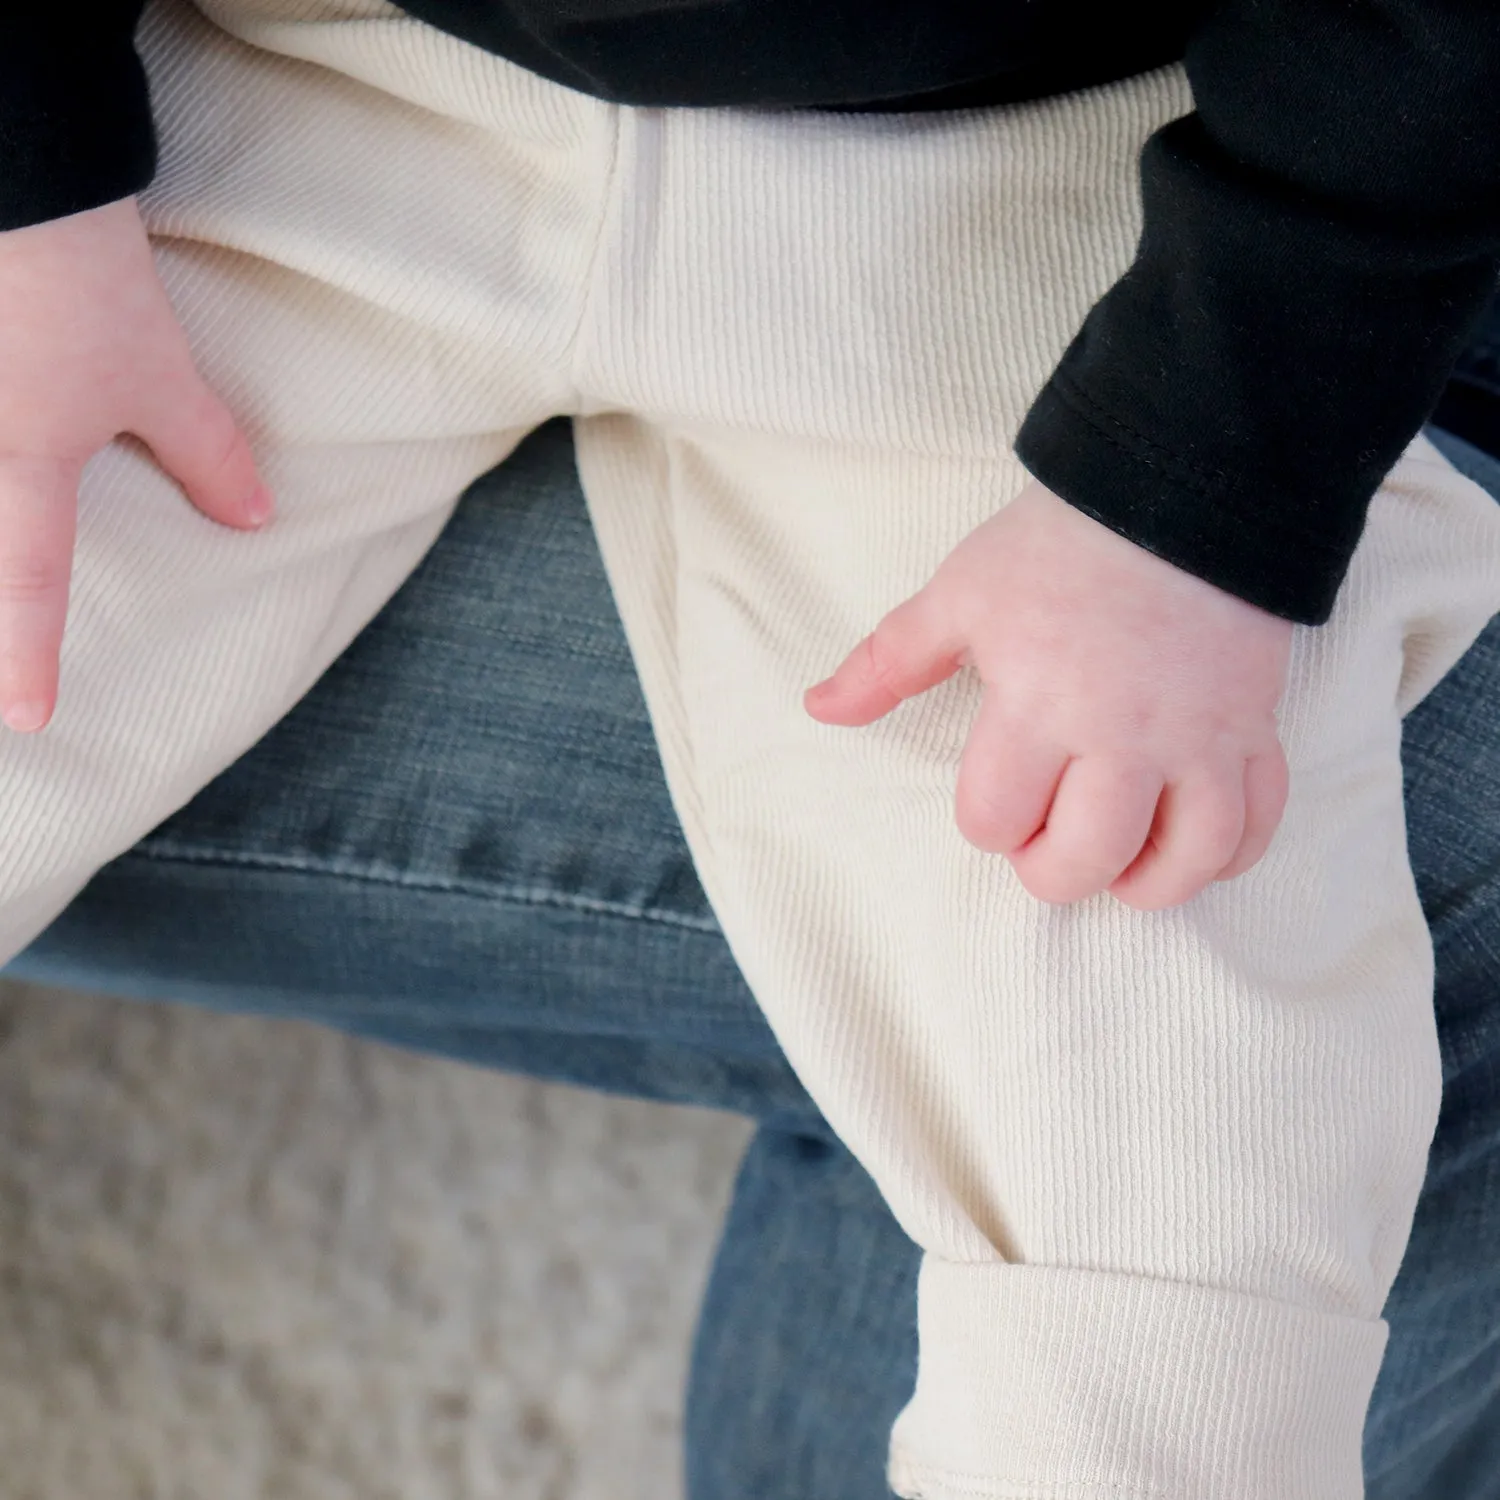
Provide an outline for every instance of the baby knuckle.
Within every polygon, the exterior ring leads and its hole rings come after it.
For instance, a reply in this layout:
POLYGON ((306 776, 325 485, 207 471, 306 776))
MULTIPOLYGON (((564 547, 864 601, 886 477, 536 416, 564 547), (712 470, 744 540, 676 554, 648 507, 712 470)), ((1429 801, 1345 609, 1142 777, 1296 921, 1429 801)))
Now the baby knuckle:
POLYGON ((966 796, 960 793, 955 806, 955 821, 960 834, 971 844, 985 852, 1006 853, 1010 842, 1006 835, 1007 821, 988 800, 980 797, 966 796))
POLYGON ((969 629, 981 626, 995 615, 999 607, 993 582, 988 578, 964 575, 946 580, 944 602, 951 617, 969 629))
POLYGON ((1146 745, 1155 737, 1162 717, 1162 707, 1154 700, 1134 701, 1113 705, 1109 715, 1111 731, 1121 746, 1130 747, 1146 745))
POLYGON ((23 552, 0 556, 0 601, 9 604, 27 604, 51 599, 66 583, 66 562, 42 554, 23 552))

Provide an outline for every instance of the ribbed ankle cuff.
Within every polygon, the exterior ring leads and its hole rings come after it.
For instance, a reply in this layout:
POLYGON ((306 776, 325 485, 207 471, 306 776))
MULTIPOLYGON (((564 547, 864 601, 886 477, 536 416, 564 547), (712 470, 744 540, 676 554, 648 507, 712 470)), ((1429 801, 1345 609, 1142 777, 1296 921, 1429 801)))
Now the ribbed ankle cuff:
POLYGON ((957 1264, 925 1258, 919 1284, 920 1361, 915 1393, 893 1429, 888 1477, 896 1494, 916 1500, 1362 1500, 1362 1427, 1388 1333, 1385 1322, 1328 1314, 1251 1295, 1116 1274, 996 1264, 957 1264))

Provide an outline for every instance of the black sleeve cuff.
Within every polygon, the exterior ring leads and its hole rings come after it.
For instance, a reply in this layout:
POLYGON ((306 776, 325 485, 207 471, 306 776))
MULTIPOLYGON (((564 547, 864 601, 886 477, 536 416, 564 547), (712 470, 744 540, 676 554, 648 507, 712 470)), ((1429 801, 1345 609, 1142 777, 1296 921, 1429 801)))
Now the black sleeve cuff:
POLYGON ((141 0, 96 0, 77 9, 36 5, 31 15, 0 17, 0 232, 92 209, 138 192, 150 182, 156 167, 156 147, 146 78, 132 43, 141 0))
POLYGON ((1313 626, 1327 621, 1363 525, 1364 505, 1346 505, 1337 530, 1310 531, 1283 519, 1301 509, 1294 496, 1254 495, 1236 473, 1198 469, 1100 409, 1059 371, 1041 392, 1021 427, 1014 449, 1029 473, 1074 507, 1164 560, 1278 616, 1313 626))

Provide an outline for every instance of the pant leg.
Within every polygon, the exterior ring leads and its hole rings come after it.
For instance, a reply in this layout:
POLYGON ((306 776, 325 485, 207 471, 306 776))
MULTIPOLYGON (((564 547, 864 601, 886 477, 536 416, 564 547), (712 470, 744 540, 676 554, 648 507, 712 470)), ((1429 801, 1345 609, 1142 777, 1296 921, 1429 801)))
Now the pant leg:
POLYGON ((697 880, 667 793, 646 713, 576 481, 569 428, 549 423, 474 487, 412 577, 283 721, 175 815, 108 866, 6 970, 6 975, 75 989, 287 1016, 480 1065, 642 1097, 743 1112, 760 1123, 741 1170, 698 1322, 685 1414, 685 1467, 692 1500, 869 1500, 884 1493, 885 1437, 914 1380, 916 1252, 862 1168, 832 1134, 790 1068, 735 966, 697 880))
POLYGON ((0 738, 0 796, 7 811, 0 885, 0 959, 8 959, 47 923, 96 869, 137 840, 264 733, 308 688, 426 553, 465 485, 500 459, 527 429, 570 403, 568 362, 613 144, 611 111, 504 64, 473 68, 470 49, 425 27, 382 20, 290 27, 306 56, 296 59, 234 37, 178 0, 150 9, 140 33, 163 146, 160 176, 142 200, 160 271, 205 375, 244 423, 281 510, 266 533, 248 537, 207 522, 134 445, 114 444, 91 464, 83 480, 76 565, 57 716, 41 736, 0 738))
POLYGON ((1385 482, 1335 620, 1298 634, 1282 720, 1294 789, 1276 846, 1255 872, 1170 913, 1134 913, 1105 897, 1064 909, 1043 907, 953 828, 952 781, 978 689, 963 676, 859 733, 817 726, 800 711, 800 693, 1022 483, 1008 439, 1085 309, 1126 266, 1137 235, 1134 158, 1149 131, 1186 105, 1173 71, 983 116, 917 123, 633 115, 599 284, 629 287, 585 333, 588 415, 577 428, 583 481, 690 847, 733 952, 812 1096, 923 1250, 917 1391, 893 1431, 891 1481, 903 1495, 1349 1497, 1360 1493, 1360 1430, 1386 1336, 1379 1315, 1406 1240, 1439 1101, 1430 944, 1404 850, 1399 722, 1500 606, 1500 521, 1492 501, 1419 438, 1385 482))
POLYGON ((302 1019, 465 1061, 646 1097, 742 1112, 779 1130, 826 1133, 738 973, 697 879, 666 790, 648 719, 579 492, 568 425, 552 422, 530 436, 504 464, 469 489, 438 541, 397 594, 280 723, 182 808, 98 873, 67 909, 4 970, 7 976, 76 990, 302 1019))

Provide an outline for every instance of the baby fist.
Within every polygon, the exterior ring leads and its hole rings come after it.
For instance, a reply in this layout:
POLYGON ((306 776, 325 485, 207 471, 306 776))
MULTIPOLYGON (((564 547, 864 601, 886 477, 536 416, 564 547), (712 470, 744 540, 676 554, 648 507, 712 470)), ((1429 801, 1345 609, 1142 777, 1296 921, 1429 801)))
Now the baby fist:
POLYGON ((983 681, 981 704, 965 745, 956 792, 957 827, 976 847, 1008 857, 1025 889, 1046 902, 1069 903, 1105 890, 1140 911, 1170 907, 1251 868, 1266 852, 1286 804, 1288 772, 1274 717, 1286 680, 1293 626, 1171 565, 1110 530, 1032 480, 1015 500, 960 542, 923 589, 887 614, 831 676, 805 694, 806 712, 826 725, 866 725, 970 665, 983 681))

